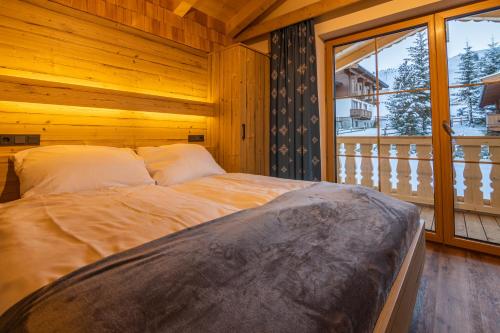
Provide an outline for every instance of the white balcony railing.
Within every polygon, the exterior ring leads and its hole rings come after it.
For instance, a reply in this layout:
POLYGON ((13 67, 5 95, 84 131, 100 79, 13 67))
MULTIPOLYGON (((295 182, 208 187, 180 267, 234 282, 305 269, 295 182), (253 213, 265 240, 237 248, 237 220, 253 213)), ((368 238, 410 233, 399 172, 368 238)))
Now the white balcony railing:
MULTIPOLYGON (((432 137, 417 136, 405 137, 401 136, 381 137, 378 143, 377 137, 369 136, 338 136, 337 141, 337 164, 338 181, 342 183, 359 184, 378 189, 400 199, 420 204, 433 204, 433 170, 432 137)), ((455 208, 463 210, 496 214, 500 214, 500 137, 458 137, 453 141, 455 154, 453 166, 455 197, 455 208)))

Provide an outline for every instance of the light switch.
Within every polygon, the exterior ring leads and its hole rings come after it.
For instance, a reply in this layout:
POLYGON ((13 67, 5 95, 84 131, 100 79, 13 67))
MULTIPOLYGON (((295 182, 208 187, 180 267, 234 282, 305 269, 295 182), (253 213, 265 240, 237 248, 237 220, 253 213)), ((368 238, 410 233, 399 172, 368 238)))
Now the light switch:
POLYGON ((28 145, 32 146, 36 145, 40 145, 40 135, 38 134, 0 134, 0 146, 17 146, 28 145))

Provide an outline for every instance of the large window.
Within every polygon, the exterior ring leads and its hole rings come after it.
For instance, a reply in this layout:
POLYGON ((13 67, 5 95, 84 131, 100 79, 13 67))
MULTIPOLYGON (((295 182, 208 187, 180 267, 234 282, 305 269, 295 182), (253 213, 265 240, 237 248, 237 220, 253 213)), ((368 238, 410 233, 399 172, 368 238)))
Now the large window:
POLYGON ((446 46, 448 74, 449 117, 452 130, 451 134, 455 220, 455 235, 459 237, 500 244, 500 43, 500 10, 491 10, 454 18, 446 19, 446 46))
POLYGON ((478 3, 337 39, 327 42, 327 61, 329 86, 327 104, 331 113, 328 136, 331 158, 327 158, 330 178, 340 183, 364 185, 417 205, 429 239, 492 253, 500 253, 500 134, 500 10, 494 0, 478 3))
POLYGON ((341 183, 359 184, 377 189, 398 198, 419 204, 427 230, 434 230, 434 209, 432 155, 432 119, 430 89, 430 73, 428 35, 427 26, 420 26, 334 47, 334 90, 337 161, 336 167, 337 181, 341 183))

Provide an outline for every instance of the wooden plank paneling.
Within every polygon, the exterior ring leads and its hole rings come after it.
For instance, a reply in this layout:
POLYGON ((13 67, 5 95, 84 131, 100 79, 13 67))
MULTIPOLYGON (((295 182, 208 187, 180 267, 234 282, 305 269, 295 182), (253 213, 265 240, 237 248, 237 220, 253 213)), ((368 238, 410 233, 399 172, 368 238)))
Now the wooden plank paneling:
POLYGON ((199 101, 207 101, 208 79, 208 59, 207 54, 163 39, 135 34, 115 24, 69 8, 54 4, 49 8, 19 0, 0 1, 0 74, 49 81, 148 94, 199 101))
POLYGON ((227 23, 227 34, 232 37, 234 37, 256 19, 270 8, 281 0, 253 0, 245 3, 239 10, 239 11, 232 16, 227 23))
MULTIPOLYGON (((188 134, 203 134, 210 140, 209 128, 216 127, 213 116, 213 105, 208 102, 209 97, 208 54, 200 51, 57 4, 36 0, 11 0, 0 2, 0 133, 11 134, 41 134, 41 146, 61 144, 81 144, 125 147, 154 146, 182 142, 187 142, 188 134)), ((0 202, 12 200, 19 197, 19 184, 8 158, 17 151, 32 147, 22 146, 18 147, 0 147, 0 202)), ((212 141, 206 141, 206 146, 213 154, 212 141)))
POLYGON ((263 108, 267 111, 263 113, 264 123, 262 130, 263 139, 264 143, 263 148, 263 154, 264 158, 262 167, 264 168, 262 174, 265 175, 270 175, 270 111, 270 59, 266 58, 262 60, 262 65, 264 68, 265 74, 263 78, 263 86, 264 88, 262 93, 264 97, 263 102, 263 108))
POLYGON ((98 88, 89 87, 21 78, 0 75, 0 100, 62 105, 128 110, 181 114, 213 116, 213 104, 204 102, 193 101, 150 95, 98 88))
MULTIPOLYGON (((212 16, 208 16, 199 10, 191 8, 187 14, 178 16, 175 12, 177 2, 166 0, 131 0, 127 1, 105 0, 50 0, 50 1, 80 10, 152 34, 204 51, 212 51, 223 47, 229 43, 230 39, 225 34, 225 23, 212 16)), ((31 1, 41 1, 39 0, 27 0, 31 1)), ((183 1, 188 3, 191 1, 183 1)))
MULTIPOLYGON (((210 117, 200 116, 167 114, 143 112, 54 105, 0 101, 0 132, 13 134, 36 133, 41 134, 41 145, 70 144, 78 144, 101 145, 123 147, 155 146, 176 143, 185 143, 189 134, 200 134, 207 135, 208 128, 207 121, 210 117)), ((12 154, 23 149, 32 148, 28 146, 18 146, 16 147, 0 147, 0 202, 12 200, 19 196, 18 182, 12 167, 9 168, 8 159, 12 154)), ((213 149, 207 143, 207 149, 213 153, 213 149)))
POLYGON ((225 22, 230 18, 237 14, 240 8, 241 8, 246 4, 252 1, 244 0, 203 0, 201 1, 197 1, 194 7, 205 13, 218 19, 225 22))

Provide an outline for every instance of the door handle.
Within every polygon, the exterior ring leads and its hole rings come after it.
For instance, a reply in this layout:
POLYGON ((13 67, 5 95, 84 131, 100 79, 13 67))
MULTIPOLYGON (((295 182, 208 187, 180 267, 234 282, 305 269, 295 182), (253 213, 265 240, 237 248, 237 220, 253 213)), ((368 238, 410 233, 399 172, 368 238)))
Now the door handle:
POLYGON ((241 127, 242 131, 242 140, 245 140, 246 136, 246 125, 244 124, 240 125, 243 127, 241 127))
POLYGON ((455 133, 449 124, 448 121, 443 121, 442 125, 444 130, 445 130, 445 131, 450 137, 455 134, 455 133))

